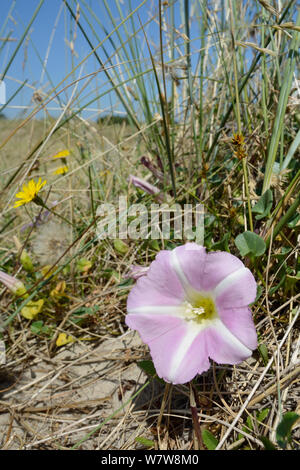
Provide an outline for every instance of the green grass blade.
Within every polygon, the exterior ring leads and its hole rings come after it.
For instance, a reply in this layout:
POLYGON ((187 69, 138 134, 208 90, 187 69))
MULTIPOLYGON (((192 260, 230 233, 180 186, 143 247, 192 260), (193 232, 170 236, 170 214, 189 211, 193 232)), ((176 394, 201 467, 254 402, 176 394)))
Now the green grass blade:
MULTIPOLYGON (((300 32, 294 31, 292 40, 285 69, 285 73, 280 93, 279 100, 270 143, 267 159, 264 179, 262 193, 263 193, 270 187, 274 163, 276 159, 277 151, 284 124, 284 120, 293 77, 296 63, 296 57, 298 53, 300 40, 300 32)), ((300 25, 300 13, 299 11, 295 25, 299 27, 300 25)))

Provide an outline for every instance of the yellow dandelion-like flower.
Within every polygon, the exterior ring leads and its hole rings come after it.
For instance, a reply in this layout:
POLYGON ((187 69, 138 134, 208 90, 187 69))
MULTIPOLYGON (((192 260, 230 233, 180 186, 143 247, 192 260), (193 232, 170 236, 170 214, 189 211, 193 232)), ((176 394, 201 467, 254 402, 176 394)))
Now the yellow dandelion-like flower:
POLYGON ((70 153, 68 149, 64 149, 66 150, 63 150, 54 155, 53 158, 64 158, 70 155, 70 153))
POLYGON ((58 168, 52 173, 56 175, 61 175, 67 173, 69 171, 69 167, 66 165, 63 166, 58 168))
POLYGON ((42 182, 43 181, 40 177, 37 183, 33 179, 29 181, 27 185, 25 184, 20 192, 16 194, 16 198, 20 199, 19 201, 15 201, 14 208, 16 208, 20 206, 28 203, 38 198, 38 194, 42 187, 46 184, 46 180, 42 182))

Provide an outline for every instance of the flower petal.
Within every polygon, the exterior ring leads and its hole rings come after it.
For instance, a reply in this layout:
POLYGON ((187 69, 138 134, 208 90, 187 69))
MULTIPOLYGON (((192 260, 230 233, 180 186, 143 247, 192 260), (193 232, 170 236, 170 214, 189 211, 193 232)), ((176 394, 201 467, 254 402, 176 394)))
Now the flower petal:
POLYGON ((243 269, 247 269, 239 258, 226 252, 216 252, 206 253, 205 247, 192 243, 187 243, 172 250, 172 266, 179 278, 182 284, 186 290, 190 288, 202 292, 211 292, 224 280, 233 273, 243 269))
POLYGON ((22 199, 26 198, 26 194, 22 191, 20 193, 19 191, 16 195, 16 198, 22 198, 22 199))
POLYGON ((28 183, 28 188, 27 192, 31 193, 29 194, 32 195, 35 193, 36 189, 36 185, 34 181, 35 180, 30 180, 28 183))
POLYGON ((192 288, 198 291, 203 291, 203 273, 207 256, 205 248, 195 243, 186 243, 186 244, 178 247, 172 250, 172 259, 171 257, 172 267, 176 273, 184 289, 188 292, 192 288))
POLYGON ((197 374, 201 374, 209 369, 210 363, 207 350, 206 329, 200 330, 197 328, 187 326, 185 334, 178 346, 171 360, 170 368, 167 375, 163 376, 165 381, 175 384, 183 384, 193 379, 197 374))
POLYGON ((233 255, 229 253, 225 252, 212 252, 207 254, 203 276, 203 290, 212 290, 222 281, 228 276, 234 272, 245 267, 240 259, 233 255))
POLYGON ((248 268, 243 267, 230 274, 218 284, 214 290, 214 294, 216 301, 217 309, 221 308, 242 307, 247 306, 255 300, 257 287, 256 281, 248 268))
POLYGON ((181 383, 185 383, 194 378, 197 374, 206 371, 210 365, 206 348, 205 338, 198 329, 188 325, 181 319, 168 316, 139 315, 130 314, 126 316, 126 322, 129 327, 138 331, 143 341, 148 344, 157 374, 167 382, 176 384, 181 383))
POLYGON ((218 312, 221 320, 228 329, 246 346, 250 349, 253 350, 257 348, 257 335, 254 323, 252 318, 252 314, 251 310, 247 307, 240 307, 236 308, 232 307, 233 308, 227 308, 219 309, 218 312))
POLYGON ((243 361, 252 355, 252 351, 247 347, 219 320, 215 320, 213 324, 205 331, 207 344, 208 353, 209 357, 219 364, 236 364, 243 361))
POLYGON ((157 255, 155 261, 152 262, 146 275, 137 280, 136 284, 132 289, 128 297, 127 306, 129 312, 133 308, 156 305, 168 306, 179 305, 184 301, 185 295, 180 282, 170 264, 171 252, 164 250, 157 255))
POLYGON ((20 200, 15 202, 13 207, 16 208, 20 207, 20 206, 25 204, 27 202, 24 200, 20 200))

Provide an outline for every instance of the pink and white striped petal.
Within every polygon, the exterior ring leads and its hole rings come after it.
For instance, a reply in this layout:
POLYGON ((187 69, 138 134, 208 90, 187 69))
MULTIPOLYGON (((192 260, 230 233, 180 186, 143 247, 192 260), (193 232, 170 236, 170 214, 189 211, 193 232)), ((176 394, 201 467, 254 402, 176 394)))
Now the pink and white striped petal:
POLYGON ((201 331, 191 327, 183 321, 177 328, 171 329, 167 332, 159 337, 148 342, 150 350, 156 369, 158 376, 162 378, 167 382, 175 384, 185 383, 193 379, 198 373, 202 373, 210 368, 205 337, 205 330, 201 331))
POLYGON ((242 307, 247 306, 255 300, 257 287, 256 282, 252 274, 248 268, 243 267, 230 274, 217 285, 214 290, 214 296, 216 300, 216 304, 218 308, 242 307))
POLYGON ((180 282, 170 263, 171 251, 161 251, 153 262, 152 262, 146 275, 137 280, 137 283, 131 291, 128 297, 127 306, 128 310, 142 306, 160 305, 163 306, 179 305, 184 301, 185 295, 184 291, 180 282))
POLYGON ((247 347, 252 350, 257 349, 257 334, 253 324, 252 313, 249 307, 241 307, 219 308, 218 313, 222 322, 233 335, 237 338, 247 347))
POLYGON ((219 364, 238 364, 252 355, 252 351, 239 340, 224 324, 221 320, 215 320, 213 324, 206 330, 207 350, 209 357, 219 364))

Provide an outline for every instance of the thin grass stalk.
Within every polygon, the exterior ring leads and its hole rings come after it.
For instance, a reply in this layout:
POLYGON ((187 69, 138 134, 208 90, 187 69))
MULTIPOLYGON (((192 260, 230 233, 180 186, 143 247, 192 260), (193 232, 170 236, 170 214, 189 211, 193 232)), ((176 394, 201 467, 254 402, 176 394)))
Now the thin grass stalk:
MULTIPOLYGON (((238 74, 236 57, 235 52, 236 48, 234 28, 234 21, 232 5, 232 1, 229 0, 230 9, 231 31, 232 39, 233 57, 234 79, 235 96, 236 110, 238 134, 242 136, 242 131, 240 111, 239 95, 238 84, 238 74)), ((247 165, 246 158, 243 158, 242 160, 244 180, 244 185, 245 193, 247 198, 248 212, 250 230, 253 231, 253 223, 251 205, 249 188, 248 179, 248 170, 247 165)))
POLYGON ((151 380, 149 380, 143 385, 142 385, 140 389, 136 392, 123 404, 106 418, 103 421, 103 422, 98 425, 75 444, 70 450, 74 450, 78 448, 82 443, 86 441, 96 432, 100 430, 106 424, 115 416, 119 413, 130 403, 151 383, 151 380))
POLYGON ((267 239, 271 230, 270 226, 271 227, 277 219, 279 219, 282 209, 297 187, 299 183, 300 179, 300 171, 299 169, 297 173, 288 186, 283 196, 276 206, 272 213, 270 218, 266 226, 269 229, 266 235, 267 239))
POLYGON ((298 192, 298 195, 293 203, 289 208, 286 213, 282 216, 280 220, 275 226, 273 231, 266 241, 266 246, 268 247, 270 243, 272 238, 276 238, 276 237, 282 229, 289 221, 291 218, 296 212, 300 204, 300 195, 298 192))
MULTIPOLYGON (((214 150, 218 142, 219 136, 227 121, 234 107, 232 102, 231 102, 221 121, 218 131, 217 129, 212 143, 207 153, 207 160, 214 150)), ((255 69, 259 61, 263 54, 259 52, 252 61, 249 69, 245 77, 239 87, 239 93, 241 93, 255 69)), ((290 0, 290 1, 284 10, 278 22, 279 26, 281 24, 287 15, 290 11, 290 8, 293 3, 295 3, 295 0, 290 0)), ((271 40, 271 35, 265 40, 265 48, 269 44, 271 40)))
POLYGON ((40 0, 40 1, 31 19, 26 28, 17 45, 8 63, 5 68, 4 72, 1 74, 1 78, 3 81, 11 65, 15 58, 17 53, 21 46, 30 28, 38 14, 39 11, 44 2, 44 0, 40 0))
POLYGON ((200 155, 197 140, 196 122, 195 111, 195 107, 193 94, 193 90, 192 69, 191 62, 190 39, 190 28, 189 23, 190 19, 189 8, 189 0, 184 0, 184 20, 185 34, 187 38, 185 42, 186 56, 187 67, 188 81, 188 87, 189 103, 191 110, 191 121, 196 158, 197 165, 200 165, 200 155))
POLYGON ((26 84, 28 81, 28 79, 26 79, 17 89, 6 102, 6 104, 5 102, 1 108, 0 106, 0 114, 9 104, 17 95, 23 88, 26 84))
MULTIPOLYGON (((12 13, 14 9, 16 4, 16 0, 13 0, 7 15, 2 26, 0 30, 0 37, 2 37, 2 35, 4 32, 10 18, 12 17, 12 13)), ((8 37, 9 37, 11 33, 9 33, 8 37)))
MULTIPOLYGON (((68 116, 62 121, 58 125, 53 132, 54 135, 57 131, 61 128, 74 117, 79 114, 87 107, 104 96, 112 90, 108 90, 95 97, 91 100, 76 110, 68 116)), ((5 185, 4 189, 7 189, 8 187, 19 173, 25 164, 34 154, 40 147, 44 143, 45 137, 39 141, 26 157, 24 160, 13 174, 5 185)), ((20 127, 21 127, 31 119, 33 115, 37 114, 45 105, 56 97, 60 93, 69 87, 74 85, 74 83, 71 83, 62 90, 57 93, 54 97, 49 98, 48 102, 42 104, 33 112, 26 119, 23 124, 12 133, 10 137, 12 137, 20 127)), ((116 88, 122 87, 122 86, 127 83, 132 79, 128 79, 116 86, 116 88)), ((142 75, 149 73, 153 68, 144 70, 141 74, 142 75)), ((8 142, 9 138, 0 145, 0 149, 8 142)), ((93 75, 98 72, 94 72, 88 75, 93 75)), ((77 79, 76 82, 77 82, 81 79, 77 79)), ((83 77, 82 79, 87 78, 83 77)))
POLYGON ((174 196, 176 200, 176 188, 174 168, 173 164, 173 160, 171 152, 169 129, 167 123, 167 118, 165 108, 165 104, 162 93, 158 76, 156 69, 154 59, 150 47, 148 40, 140 19, 140 23, 143 29, 148 48, 155 77, 157 87, 159 95, 160 102, 162 114, 165 137, 166 150, 169 166, 169 168, 174 196))
MULTIPOLYGON (((262 97, 261 101, 263 117, 264 121, 264 128, 266 135, 267 133, 269 128, 269 124, 267 108, 268 85, 267 69, 266 64, 266 56, 264 53, 262 56, 261 66, 262 72, 262 97)), ((262 15, 261 36, 261 47, 264 48, 265 46, 265 23, 266 19, 265 10, 263 7, 262 11, 262 15)))
MULTIPOLYGON (((276 158, 278 146, 280 141, 281 134, 283 130, 285 114, 292 83, 293 75, 296 63, 296 57, 298 53, 300 38, 300 33, 297 31, 293 31, 293 37, 288 55, 287 63, 285 69, 285 73, 281 89, 274 123, 272 133, 267 159, 264 179, 262 193, 263 193, 270 187, 274 164, 276 158)), ((300 27, 300 11, 299 11, 295 25, 300 27)))
POLYGON ((294 140, 290 146, 285 158, 281 165, 280 170, 281 171, 287 169, 290 163, 290 162, 294 155, 297 150, 299 150, 300 146, 300 129, 299 129, 294 140))
MULTIPOLYGON (((95 49, 96 49, 91 42, 80 22, 78 20, 78 26, 83 35, 91 49, 92 49, 94 55, 100 66, 103 70, 106 75, 111 82, 113 88, 123 105, 133 122, 140 131, 140 127, 138 122, 136 119, 133 111, 125 100, 123 96, 119 91, 112 78, 104 66, 104 63, 103 63, 95 49)), ((66 0, 64 0, 65 3, 73 18, 76 19, 76 16, 66 0)), ((147 0, 144 0, 144 4, 145 2, 147 0)), ((74 71, 74 66, 73 69, 74 71)))
POLYGON ((203 108, 204 80, 203 76, 204 72, 205 45, 205 36, 207 24, 207 17, 206 12, 207 4, 207 0, 204 0, 204 4, 202 10, 202 17, 200 34, 201 38, 200 50, 200 74, 199 97, 199 153, 203 163, 204 163, 203 154, 203 108))

